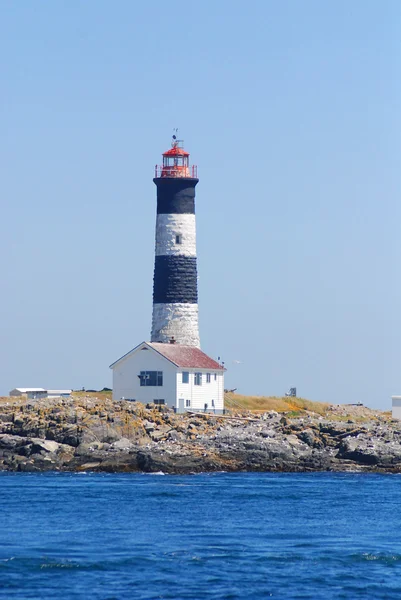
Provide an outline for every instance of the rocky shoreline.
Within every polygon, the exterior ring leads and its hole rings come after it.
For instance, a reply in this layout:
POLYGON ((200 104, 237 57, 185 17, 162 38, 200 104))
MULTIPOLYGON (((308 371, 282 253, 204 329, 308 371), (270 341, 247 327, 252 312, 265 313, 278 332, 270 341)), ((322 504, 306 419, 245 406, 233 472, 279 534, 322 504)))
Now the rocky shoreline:
POLYGON ((25 472, 58 471, 155 472, 177 474, 223 471, 256 471, 285 472, 340 471, 401 473, 401 424, 382 412, 354 408, 351 415, 342 408, 332 407, 326 417, 310 412, 297 416, 270 411, 259 414, 240 412, 227 416, 187 413, 179 416, 169 409, 158 410, 154 407, 129 402, 83 396, 61 399, 30 401, 5 397, 0 404, 0 470, 25 472))

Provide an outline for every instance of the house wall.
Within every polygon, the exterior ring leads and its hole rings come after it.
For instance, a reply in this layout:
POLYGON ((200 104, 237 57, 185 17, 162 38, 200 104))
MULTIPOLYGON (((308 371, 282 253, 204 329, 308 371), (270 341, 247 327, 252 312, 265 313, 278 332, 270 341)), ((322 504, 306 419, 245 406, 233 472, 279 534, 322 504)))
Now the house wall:
POLYGON ((177 373, 177 408, 179 405, 179 399, 190 400, 190 409, 197 410, 204 410, 205 404, 208 404, 208 410, 215 410, 217 414, 224 410, 224 372, 202 369, 180 369, 177 373), (202 373, 202 385, 195 385, 195 373, 202 373), (182 372, 189 371, 189 383, 182 383, 182 372), (206 373, 211 373, 211 382, 207 383, 206 373), (212 404, 212 399, 214 402, 214 408, 212 404))
POLYGON ((46 391, 44 392, 27 392, 26 396, 27 396, 28 399, 40 399, 47 398, 47 393, 46 391))
POLYGON ((176 367, 166 359, 155 352, 151 350, 143 350, 139 348, 134 353, 121 360, 113 369, 113 399, 118 400, 123 398, 138 401, 144 403, 153 403, 154 399, 164 399, 166 405, 176 408, 176 367), (140 386, 140 380, 138 376, 141 371, 163 371, 163 386, 140 386))
POLYGON ((397 419, 401 420, 401 396, 393 396, 392 399, 392 418, 397 419))

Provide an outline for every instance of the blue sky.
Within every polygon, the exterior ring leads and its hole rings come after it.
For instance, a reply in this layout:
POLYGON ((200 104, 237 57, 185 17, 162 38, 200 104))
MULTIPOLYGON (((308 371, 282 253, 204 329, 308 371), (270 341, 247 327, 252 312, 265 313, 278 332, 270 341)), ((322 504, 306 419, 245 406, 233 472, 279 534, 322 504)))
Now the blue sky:
POLYGON ((281 395, 291 386, 310 399, 334 402, 363 402, 371 407, 390 408, 390 395, 401 391, 400 349, 401 307, 400 260, 400 42, 401 8, 399 1, 276 1, 179 3, 91 0, 23 3, 4 0, 0 6, 0 100, 1 294, 0 395, 17 386, 96 388, 112 385, 108 365, 150 335, 156 190, 152 180, 154 166, 169 146, 172 129, 177 126, 194 163, 198 164, 197 213, 201 347, 212 356, 221 356, 228 368, 226 385, 243 393, 281 395))

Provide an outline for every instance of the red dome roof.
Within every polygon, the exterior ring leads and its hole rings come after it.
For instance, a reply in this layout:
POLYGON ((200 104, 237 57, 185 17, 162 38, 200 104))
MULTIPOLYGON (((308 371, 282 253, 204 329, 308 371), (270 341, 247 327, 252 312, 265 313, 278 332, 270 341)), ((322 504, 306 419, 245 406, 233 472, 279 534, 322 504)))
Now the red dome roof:
POLYGON ((182 148, 179 148, 177 145, 169 150, 163 153, 163 156, 189 156, 189 153, 182 148))

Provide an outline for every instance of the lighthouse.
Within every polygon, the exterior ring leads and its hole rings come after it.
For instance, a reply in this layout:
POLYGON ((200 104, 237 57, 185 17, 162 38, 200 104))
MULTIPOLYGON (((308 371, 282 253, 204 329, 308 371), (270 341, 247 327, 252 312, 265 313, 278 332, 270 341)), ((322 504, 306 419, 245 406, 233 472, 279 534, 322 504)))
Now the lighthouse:
POLYGON ((171 148, 164 153, 162 166, 156 166, 154 179, 157 189, 157 205, 153 291, 153 311, 151 341, 144 341, 122 356, 109 366, 113 371, 113 399, 140 402, 148 406, 152 403, 160 408, 163 404, 178 413, 189 411, 199 411, 220 414, 224 412, 224 364, 204 353, 200 348, 198 317, 197 267, 195 211, 195 188, 198 182, 197 167, 189 165, 189 153, 183 148, 183 143, 173 136, 171 148))
POLYGON ((163 162, 161 166, 156 165, 154 182, 157 188, 157 205, 153 291, 153 309, 151 341, 164 343, 173 342, 187 346, 200 347, 198 315, 197 266, 195 208, 195 188, 198 182, 197 167, 189 165, 189 154, 183 147, 183 142, 173 137, 171 148, 163 153, 163 162))

